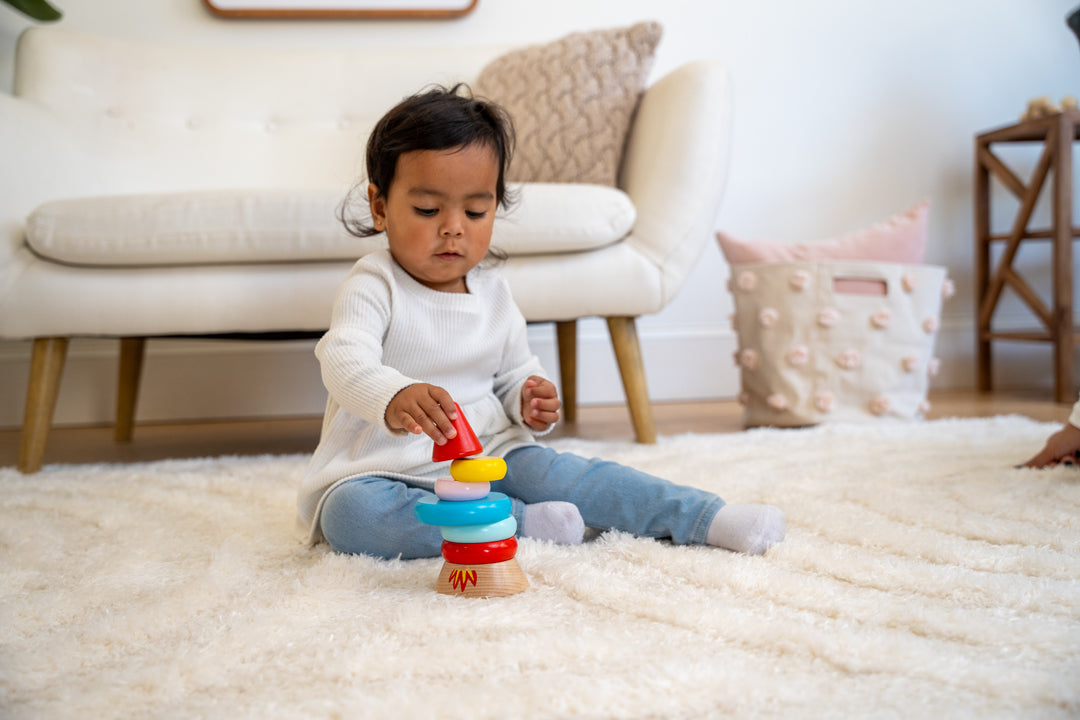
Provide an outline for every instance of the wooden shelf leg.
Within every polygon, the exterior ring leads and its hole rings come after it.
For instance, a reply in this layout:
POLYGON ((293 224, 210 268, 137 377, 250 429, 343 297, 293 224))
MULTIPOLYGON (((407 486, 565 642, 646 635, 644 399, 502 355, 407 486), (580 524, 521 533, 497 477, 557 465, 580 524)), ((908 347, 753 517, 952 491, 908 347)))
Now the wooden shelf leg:
POLYGON ((577 416, 577 386, 576 382, 577 348, 576 320, 556 322, 557 342, 560 370, 562 413, 563 420, 568 423, 576 422, 577 416))
POLYGON ((20 472, 30 474, 40 470, 51 425, 68 347, 68 339, 60 337, 34 339, 18 463, 17 467, 20 472))
POLYGON ((989 197, 990 183, 989 170, 981 159, 980 146, 977 140, 975 156, 975 305, 977 318, 975 331, 976 349, 976 388, 983 393, 992 390, 992 365, 991 342, 985 335, 990 329, 990 322, 984 322, 979 312, 989 288, 990 260, 990 201, 989 197))
POLYGON ((635 317, 608 317, 607 322, 617 362, 619 367, 637 442, 645 444, 656 443, 656 430, 645 378, 643 361, 636 329, 635 317))
POLYGON ((1051 313, 1053 327, 1049 330, 1054 339, 1055 397, 1058 403, 1072 403, 1078 400, 1073 375, 1074 350, 1072 260, 1072 146, 1074 131, 1072 123, 1063 114, 1060 120, 1061 124, 1055 137, 1056 145, 1054 152, 1054 192, 1052 204, 1053 222, 1053 307, 1051 313))
POLYGON ((114 431, 114 439, 118 442, 130 442, 133 436, 135 412, 145 349, 146 339, 141 337, 121 338, 118 377, 116 420, 114 431))

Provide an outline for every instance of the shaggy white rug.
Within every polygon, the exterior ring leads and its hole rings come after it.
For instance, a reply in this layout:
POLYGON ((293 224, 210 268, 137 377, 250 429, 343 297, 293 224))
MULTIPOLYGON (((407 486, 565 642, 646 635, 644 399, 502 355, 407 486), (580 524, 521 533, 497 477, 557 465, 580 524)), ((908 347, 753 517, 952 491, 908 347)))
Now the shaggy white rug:
POLYGON ((714 490, 730 501, 775 503, 788 513, 788 538, 763 558, 608 533, 572 549, 522 541, 518 557, 532 584, 526 592, 505 599, 478 600, 438 595, 432 589, 441 561, 381 561, 305 547, 293 536, 294 487, 306 460, 300 456, 207 459, 130 465, 52 466, 31 477, 0 469, 0 716, 7 718, 529 718, 884 717, 1059 718, 1080 716, 1080 469, 1019 470, 1012 467, 1035 452, 1055 426, 1012 417, 669 437, 654 446, 562 440, 552 443, 563 450, 599 455, 714 490))

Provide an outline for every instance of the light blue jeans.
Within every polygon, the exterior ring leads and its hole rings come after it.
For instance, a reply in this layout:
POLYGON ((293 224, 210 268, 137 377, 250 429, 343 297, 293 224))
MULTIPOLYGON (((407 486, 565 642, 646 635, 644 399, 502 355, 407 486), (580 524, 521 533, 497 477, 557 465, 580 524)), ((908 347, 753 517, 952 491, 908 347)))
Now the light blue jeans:
MULTIPOLYGON (((669 538, 676 544, 703 544, 710 524, 725 501, 710 492, 674 483, 613 462, 585 458, 539 446, 528 446, 511 451, 506 457, 507 473, 503 480, 492 483, 492 490, 504 493, 512 499, 512 512, 521 533, 525 505, 554 500, 570 502, 577 506, 587 527, 603 530, 616 529, 644 537, 669 538)), ((433 492, 398 480, 375 477, 359 477, 343 483, 332 490, 325 499, 320 518, 321 530, 335 552, 408 559, 440 556, 441 537, 440 528, 419 522, 412 511, 422 497, 433 497, 433 492)))

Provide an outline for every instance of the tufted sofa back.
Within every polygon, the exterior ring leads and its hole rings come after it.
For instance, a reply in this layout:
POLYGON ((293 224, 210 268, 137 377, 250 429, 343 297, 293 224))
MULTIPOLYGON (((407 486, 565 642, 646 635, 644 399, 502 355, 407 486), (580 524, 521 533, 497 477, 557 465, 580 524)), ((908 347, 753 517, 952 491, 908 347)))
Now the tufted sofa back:
POLYGON ((39 106, 75 134, 79 146, 93 148, 99 194, 244 187, 343 187, 355 182, 362 172, 364 143, 373 122, 402 97, 404 89, 472 80, 503 48, 494 47, 300 51, 179 47, 131 43, 51 28, 29 28, 19 40, 14 95, 39 106))

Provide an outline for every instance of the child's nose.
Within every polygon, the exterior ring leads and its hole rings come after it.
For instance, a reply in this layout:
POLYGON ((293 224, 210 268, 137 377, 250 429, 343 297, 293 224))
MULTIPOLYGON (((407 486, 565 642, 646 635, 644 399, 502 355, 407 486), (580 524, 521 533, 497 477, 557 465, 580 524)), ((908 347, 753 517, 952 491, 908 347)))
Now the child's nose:
POLYGON ((444 215, 445 220, 441 228, 441 234, 446 237, 457 237, 463 235, 463 223, 460 214, 451 212, 444 215))

